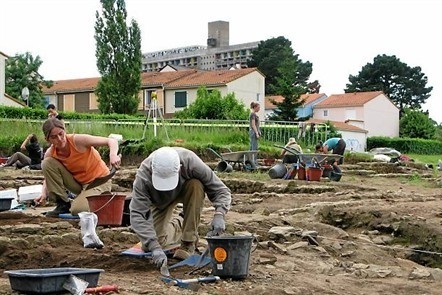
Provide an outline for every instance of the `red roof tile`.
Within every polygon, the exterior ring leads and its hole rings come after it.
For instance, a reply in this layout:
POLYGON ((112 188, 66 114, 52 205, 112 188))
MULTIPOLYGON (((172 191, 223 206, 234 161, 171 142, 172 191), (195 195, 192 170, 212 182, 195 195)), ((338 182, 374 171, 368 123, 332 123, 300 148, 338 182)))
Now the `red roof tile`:
POLYGON ((325 96, 325 94, 323 93, 315 93, 311 94, 305 94, 301 95, 301 99, 305 99, 303 106, 304 106, 312 102, 321 97, 325 96))
POLYGON ((82 79, 59 80, 54 82, 53 86, 49 88, 45 87, 42 88, 43 93, 59 93, 82 92, 87 92, 94 91, 100 78, 80 78, 82 79))
POLYGON ((224 85, 237 79, 258 70, 255 68, 247 68, 245 69, 227 70, 205 71, 196 71, 192 74, 183 76, 179 79, 172 81, 168 83, 166 88, 194 87, 196 86, 205 85, 209 86, 216 85, 224 85))
MULTIPOLYGON (((280 95, 275 95, 277 96, 266 96, 265 99, 265 109, 267 110, 274 109, 277 107, 270 101, 273 100, 279 103, 283 101, 284 97, 280 95)), ((300 98, 305 100, 303 104, 303 106, 312 102, 321 97, 325 96, 325 94, 323 93, 316 93, 312 94, 302 94, 300 98)))
POLYGON ((198 71, 194 69, 188 69, 186 70, 175 71, 165 72, 145 72, 141 74, 141 85, 147 87, 161 86, 171 82, 172 81, 182 78, 184 76, 190 75, 198 71))
POLYGON ((274 96, 266 96, 265 99, 265 109, 275 109, 276 107, 277 106, 273 104, 271 100, 273 100, 279 103, 283 101, 284 99, 284 97, 280 95, 276 95, 274 96))
MULTIPOLYGON (((255 68, 248 68, 246 69, 210 71, 203 71, 192 69, 173 72, 145 72, 141 74, 141 83, 142 87, 156 87, 163 86, 166 88, 193 87, 203 85, 223 85, 258 70, 255 68)), ((50 88, 43 87, 43 93, 49 94, 54 93, 90 92, 94 91, 101 77, 96 77, 94 78, 88 78, 54 81, 54 85, 50 88)))
POLYGON ((373 91, 371 92, 359 92, 339 94, 334 94, 330 96, 321 102, 315 105, 315 108, 330 107, 339 107, 358 106, 362 106, 366 103, 384 93, 381 91, 373 91))

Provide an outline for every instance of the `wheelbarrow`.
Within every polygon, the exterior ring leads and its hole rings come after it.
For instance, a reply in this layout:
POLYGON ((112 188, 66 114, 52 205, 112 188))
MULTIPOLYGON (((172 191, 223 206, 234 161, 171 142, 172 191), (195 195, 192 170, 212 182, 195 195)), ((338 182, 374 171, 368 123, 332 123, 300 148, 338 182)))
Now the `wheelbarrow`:
MULTIPOLYGON (((257 157, 258 151, 254 150, 255 151, 241 151, 222 153, 220 154, 211 148, 206 148, 210 151, 218 158, 222 161, 218 165, 218 167, 224 167, 224 165, 220 165, 223 161, 229 165, 234 169, 236 168, 240 170, 244 170, 249 171, 257 169, 256 164, 257 157)), ((222 172, 224 171, 219 171, 222 172)))

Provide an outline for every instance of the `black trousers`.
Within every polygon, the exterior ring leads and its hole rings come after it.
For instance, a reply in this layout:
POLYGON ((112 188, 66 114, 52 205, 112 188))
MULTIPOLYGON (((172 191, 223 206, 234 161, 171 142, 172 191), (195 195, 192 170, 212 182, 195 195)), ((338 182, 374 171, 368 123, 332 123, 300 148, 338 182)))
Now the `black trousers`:
MULTIPOLYGON (((337 145, 333 150, 333 154, 343 155, 341 156, 343 156, 345 151, 346 145, 345 141, 342 139, 340 139, 337 144, 337 145)), ((343 164, 343 157, 342 157, 341 157, 338 162, 338 164, 343 164)))

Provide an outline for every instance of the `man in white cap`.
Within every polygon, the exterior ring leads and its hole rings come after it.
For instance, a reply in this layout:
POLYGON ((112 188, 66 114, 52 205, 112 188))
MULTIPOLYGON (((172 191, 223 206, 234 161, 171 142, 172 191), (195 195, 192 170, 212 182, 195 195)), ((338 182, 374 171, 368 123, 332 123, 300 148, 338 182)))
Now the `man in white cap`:
POLYGON ((218 177, 209 166, 204 163, 195 153, 187 149, 179 147, 163 147, 156 150, 143 161, 137 171, 133 187, 132 197, 130 205, 130 219, 131 225, 141 242, 143 251, 151 251, 153 261, 159 268, 167 263, 167 258, 163 250, 164 246, 180 243, 180 248, 175 251, 174 258, 182 260, 187 258, 194 253, 198 239, 198 228, 206 194, 215 208, 215 212, 211 225, 211 235, 218 235, 225 231, 224 215, 230 210, 231 200, 231 191, 218 177), (178 202, 183 204, 183 216, 173 216, 174 210, 178 202))

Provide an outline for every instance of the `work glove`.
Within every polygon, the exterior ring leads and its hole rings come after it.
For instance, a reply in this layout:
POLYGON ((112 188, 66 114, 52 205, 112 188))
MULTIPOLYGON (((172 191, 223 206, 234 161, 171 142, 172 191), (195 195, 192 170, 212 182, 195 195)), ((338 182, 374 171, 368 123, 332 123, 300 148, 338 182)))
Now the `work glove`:
POLYGON ((224 215, 221 213, 215 213, 211 225, 211 231, 207 234, 210 236, 218 236, 222 234, 225 230, 225 224, 224 215))
POLYGON ((163 250, 161 248, 157 248, 152 251, 152 259, 155 265, 159 268, 163 265, 167 265, 167 257, 163 250))

